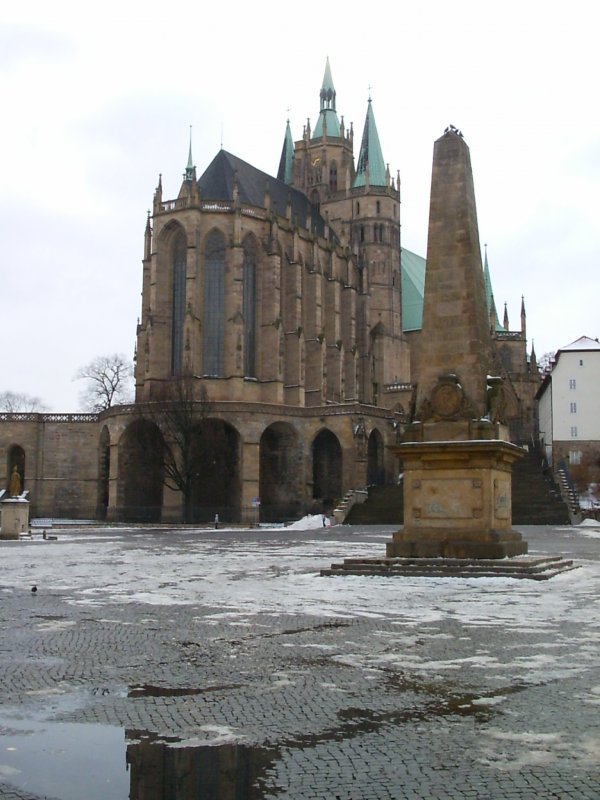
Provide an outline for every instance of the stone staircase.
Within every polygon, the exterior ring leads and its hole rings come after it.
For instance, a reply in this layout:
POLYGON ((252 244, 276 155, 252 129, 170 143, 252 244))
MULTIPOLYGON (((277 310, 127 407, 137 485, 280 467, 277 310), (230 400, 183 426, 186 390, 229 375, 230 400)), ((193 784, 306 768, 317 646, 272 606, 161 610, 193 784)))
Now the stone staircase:
MULTIPOLYGON (((544 470, 541 451, 533 450, 528 453, 513 466, 512 490, 512 519, 515 526, 528 524, 535 525, 569 525, 573 519, 572 514, 549 470, 544 470)), ((403 524, 403 485, 396 485, 369 487, 367 501, 353 506, 345 518, 345 523, 355 525, 364 525, 403 524)))
POLYGON ((394 558, 349 558, 340 563, 333 563, 330 568, 319 571, 321 576, 359 576, 464 578, 487 577, 504 577, 545 581, 559 574, 576 568, 571 560, 564 559, 560 556, 519 556, 514 558, 496 559, 394 558))
POLYGON ((400 525, 403 521, 403 485, 397 485, 377 486, 369 487, 367 500, 363 503, 354 505, 345 519, 345 524, 360 525, 400 525))
POLYGON ((567 525, 571 523, 570 509, 563 498, 559 487, 554 480, 550 470, 544 468, 542 452, 536 449, 532 449, 521 459, 514 464, 512 479, 512 521, 515 526, 528 524, 535 525, 567 525))

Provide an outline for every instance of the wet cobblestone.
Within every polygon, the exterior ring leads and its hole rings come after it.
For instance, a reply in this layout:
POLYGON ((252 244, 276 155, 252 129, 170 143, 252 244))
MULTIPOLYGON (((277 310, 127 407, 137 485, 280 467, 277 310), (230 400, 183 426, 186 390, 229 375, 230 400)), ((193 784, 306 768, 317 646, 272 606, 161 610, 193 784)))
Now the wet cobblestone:
POLYGON ((315 568, 359 546, 383 549, 384 531, 340 529, 318 535, 248 532, 240 545, 239 535, 206 533, 204 566, 187 557, 191 533, 151 533, 131 539, 127 533, 95 532, 97 544, 69 533, 59 543, 78 575, 42 564, 46 551, 25 542, 0 547, 0 667, 3 678, 0 684, 0 799, 38 800, 42 797, 16 788, 2 769, 12 719, 104 725, 219 746, 220 741, 235 741, 272 752, 253 798, 380 800, 478 798, 564 798, 600 798, 600 733, 597 721, 600 702, 600 540, 570 530, 526 529, 530 547, 579 559, 582 568, 539 587, 508 580, 462 581, 442 596, 423 579, 399 580, 395 588, 382 578, 318 578, 315 568), (165 563, 160 603, 152 593, 126 594, 137 573, 163 557, 162 543, 167 544, 178 566, 165 563), (90 561, 101 554, 104 535, 117 559, 129 551, 130 561, 102 566, 100 579, 115 586, 99 590, 90 561), (201 588, 217 565, 228 567, 214 596, 201 588), (190 580, 190 594, 170 601, 168 588, 190 580), (308 610, 300 594, 322 592, 331 592, 308 610), (275 600, 260 592, 274 581, 286 597, 275 600), (45 579, 34 597, 29 590, 30 578, 44 571, 45 579), (234 594, 240 582, 257 588, 255 598, 234 594))

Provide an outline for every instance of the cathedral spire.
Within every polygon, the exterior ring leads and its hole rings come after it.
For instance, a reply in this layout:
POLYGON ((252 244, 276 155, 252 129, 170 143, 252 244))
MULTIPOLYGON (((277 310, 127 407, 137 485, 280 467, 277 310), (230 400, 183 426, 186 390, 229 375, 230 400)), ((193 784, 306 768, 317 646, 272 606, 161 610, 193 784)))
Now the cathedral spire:
POLYGON ((382 186, 387 186, 386 173, 386 167, 383 157, 372 107, 372 101, 369 95, 367 112, 354 183, 354 188, 367 185, 382 186))
POLYGON ((184 180, 191 181, 195 179, 195 168, 193 163, 192 152, 192 127, 190 124, 190 134, 189 147, 188 160, 186 168, 184 175, 184 180))
POLYGON ((322 137, 326 132, 326 135, 340 137, 340 123, 336 111, 336 94, 332 78, 330 66, 328 57, 327 57, 325 70, 322 85, 320 92, 320 111, 318 120, 313 133, 313 138, 322 137))
POLYGON ((535 348, 533 340, 532 339, 532 343, 530 359, 530 372, 534 373, 534 374, 539 372, 535 348))
POLYGON ((487 255, 487 243, 484 246, 484 283, 487 308, 492 328, 492 333, 504 330, 504 326, 500 323, 496 309, 487 255))
POLYGON ((282 151, 277 176, 278 180, 283 181, 288 184, 291 184, 292 180, 292 168, 294 151, 294 147, 290 127, 289 118, 287 121, 282 151))

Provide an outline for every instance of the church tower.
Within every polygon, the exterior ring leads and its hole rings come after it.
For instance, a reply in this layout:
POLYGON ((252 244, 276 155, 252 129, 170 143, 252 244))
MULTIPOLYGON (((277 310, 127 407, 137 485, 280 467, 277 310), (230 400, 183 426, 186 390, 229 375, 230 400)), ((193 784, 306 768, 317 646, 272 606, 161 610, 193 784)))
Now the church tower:
POLYGON ((288 122, 281 157, 278 176, 303 192, 324 217, 343 247, 347 247, 357 258, 361 277, 361 299, 358 312, 361 318, 358 327, 363 333, 358 345, 361 364, 359 395, 362 401, 374 405, 394 403, 392 395, 382 396, 391 386, 410 382, 410 366, 409 347, 402 333, 401 287, 400 204, 399 175, 395 184, 384 161, 370 96, 356 169, 353 150, 354 133, 352 122, 348 128, 337 113, 336 94, 328 58, 320 94, 320 112, 313 131, 308 119, 301 140, 296 141, 293 152, 288 122))
MULTIPOLYGON (((313 132, 309 119, 304 127, 302 139, 295 143, 290 183, 305 193, 313 205, 323 212, 328 203, 349 191, 355 177, 353 154, 353 128, 345 129, 344 118, 338 119, 336 107, 336 94, 328 58, 327 60, 320 95, 320 112, 313 132)), ((286 180, 281 164, 278 179, 286 180)))

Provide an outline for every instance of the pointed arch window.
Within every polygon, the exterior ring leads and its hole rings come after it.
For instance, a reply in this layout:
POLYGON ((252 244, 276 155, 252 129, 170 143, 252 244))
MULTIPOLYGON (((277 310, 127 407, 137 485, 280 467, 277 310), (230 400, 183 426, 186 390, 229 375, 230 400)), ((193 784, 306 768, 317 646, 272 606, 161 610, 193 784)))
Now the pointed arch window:
POLYGON ((257 301, 256 292, 257 250, 255 240, 250 235, 244 239, 243 246, 244 255, 243 266, 243 308, 244 330, 244 377, 256 377, 257 301))
POLYGON ((205 259, 203 309, 203 374, 222 378, 224 369, 224 289, 225 241, 223 235, 218 231, 213 231, 208 235, 205 245, 205 259))
POLYGON ((173 268, 172 275, 172 330, 171 373, 176 376, 182 372, 183 346, 184 326, 186 302, 186 258, 187 244, 185 235, 181 232, 174 241, 172 263, 173 268))
POLYGON ((329 188, 331 192, 337 192, 337 165, 335 161, 332 161, 330 166, 329 175, 329 188))

